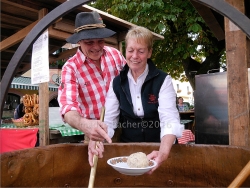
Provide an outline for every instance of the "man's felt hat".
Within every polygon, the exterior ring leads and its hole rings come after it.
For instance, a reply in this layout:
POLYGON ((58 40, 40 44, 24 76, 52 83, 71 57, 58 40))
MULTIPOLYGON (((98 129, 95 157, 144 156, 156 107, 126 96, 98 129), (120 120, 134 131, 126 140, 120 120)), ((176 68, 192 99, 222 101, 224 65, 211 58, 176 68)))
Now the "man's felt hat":
POLYGON ((101 16, 95 11, 91 12, 86 12, 78 13, 75 20, 75 27, 74 34, 65 40, 70 43, 75 44, 79 41, 83 39, 93 39, 106 38, 111 36, 117 33, 109 29, 105 28, 105 23, 104 25, 101 16))

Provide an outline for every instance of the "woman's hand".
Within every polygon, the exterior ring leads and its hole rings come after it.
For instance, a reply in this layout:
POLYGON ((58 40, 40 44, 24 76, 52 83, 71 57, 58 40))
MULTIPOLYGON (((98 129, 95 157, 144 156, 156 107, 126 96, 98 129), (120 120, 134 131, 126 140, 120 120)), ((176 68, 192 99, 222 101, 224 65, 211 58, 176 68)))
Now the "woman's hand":
POLYGON ((156 167, 155 167, 148 172, 147 174, 152 174, 162 163, 164 161, 168 158, 168 154, 163 153, 159 151, 152 151, 151 153, 147 155, 147 157, 149 160, 153 160, 157 163, 156 167))
POLYGON ((88 146, 88 157, 89 163, 92 168, 93 164, 93 159, 94 155, 99 156, 97 157, 101 158, 103 157, 104 147, 103 142, 98 142, 91 140, 90 139, 88 146))
POLYGON ((157 162, 157 166, 149 171, 147 174, 151 174, 161 165, 163 161, 165 161, 168 157, 173 144, 176 138, 176 136, 171 134, 168 134, 162 137, 159 151, 154 151, 147 155, 147 158, 153 160, 155 160, 157 162))

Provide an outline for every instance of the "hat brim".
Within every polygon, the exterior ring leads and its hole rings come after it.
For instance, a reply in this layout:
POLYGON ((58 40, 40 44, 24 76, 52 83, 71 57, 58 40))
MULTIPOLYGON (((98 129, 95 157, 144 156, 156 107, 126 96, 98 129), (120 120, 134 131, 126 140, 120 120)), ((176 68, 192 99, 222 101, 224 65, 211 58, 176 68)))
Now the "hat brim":
POLYGON ((83 30, 77 33, 74 33, 73 35, 66 39, 66 41, 73 44, 77 44, 80 40, 86 39, 105 38, 110 37, 116 33, 116 32, 113 31, 109 29, 105 28, 97 28, 95 29, 87 30, 83 30))

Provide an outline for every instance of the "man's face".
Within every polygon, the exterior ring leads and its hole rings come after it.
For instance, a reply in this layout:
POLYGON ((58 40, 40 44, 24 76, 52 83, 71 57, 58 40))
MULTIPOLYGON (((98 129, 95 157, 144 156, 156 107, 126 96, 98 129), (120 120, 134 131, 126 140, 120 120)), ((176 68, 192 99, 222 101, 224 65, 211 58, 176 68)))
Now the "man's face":
POLYGON ((81 48, 82 52, 89 58, 95 61, 98 61, 103 53, 103 50, 105 42, 104 39, 85 39, 87 40, 82 40, 77 43, 81 46, 81 48))

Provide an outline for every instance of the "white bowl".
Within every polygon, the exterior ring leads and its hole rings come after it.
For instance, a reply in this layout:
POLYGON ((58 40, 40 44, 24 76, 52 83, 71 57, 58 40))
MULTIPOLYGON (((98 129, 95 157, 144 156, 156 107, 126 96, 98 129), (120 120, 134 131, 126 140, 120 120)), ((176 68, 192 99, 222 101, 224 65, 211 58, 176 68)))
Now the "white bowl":
POLYGON ((157 165, 157 164, 154 160, 150 160, 150 166, 143 168, 130 168, 127 164, 127 162, 128 156, 120 156, 122 157, 117 157, 109 159, 107 162, 107 163, 117 171, 121 173, 121 174, 133 176, 138 176, 143 174, 149 171, 157 165))

